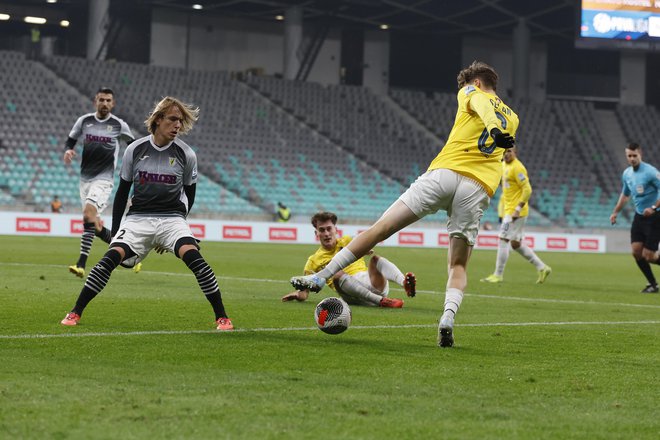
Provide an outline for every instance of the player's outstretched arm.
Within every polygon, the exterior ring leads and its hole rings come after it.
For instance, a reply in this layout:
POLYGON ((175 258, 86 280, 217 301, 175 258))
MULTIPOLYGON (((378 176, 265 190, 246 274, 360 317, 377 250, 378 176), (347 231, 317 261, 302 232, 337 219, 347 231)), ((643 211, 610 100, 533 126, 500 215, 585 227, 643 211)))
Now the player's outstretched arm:
POLYGON ((295 291, 290 293, 282 297, 281 301, 286 302, 294 300, 301 302, 305 301, 308 297, 309 295, 309 291, 305 290, 297 290, 295 291))

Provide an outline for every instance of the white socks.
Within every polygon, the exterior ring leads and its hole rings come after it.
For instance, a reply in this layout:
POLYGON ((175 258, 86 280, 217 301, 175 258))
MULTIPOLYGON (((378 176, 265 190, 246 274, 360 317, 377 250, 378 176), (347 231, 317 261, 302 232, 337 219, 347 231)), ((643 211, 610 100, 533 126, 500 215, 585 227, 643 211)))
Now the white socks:
POLYGON ((535 253, 532 249, 521 243, 520 247, 515 250, 536 267, 537 271, 543 269, 545 265, 535 253))
POLYGON ((379 305, 383 297, 374 293, 367 287, 351 276, 346 274, 344 274, 340 279, 337 286, 340 292, 363 302, 375 305, 379 305))
POLYGON ((354 254, 347 248, 344 248, 335 255, 325 268, 318 272, 317 275, 326 279, 326 280, 330 278, 335 274, 357 260, 354 254))
POLYGON ((459 308, 463 298, 463 292, 456 288, 447 288, 445 296, 444 311, 443 316, 444 316, 451 312, 450 317, 453 318, 456 314, 459 308))
POLYGON ((404 281, 405 277, 398 267, 391 262, 385 258, 379 256, 376 263, 376 267, 380 273, 382 273, 385 278, 391 281, 395 282, 401 286, 403 286, 404 281))
POLYGON ((502 276, 507 262, 510 254, 510 243, 507 241, 499 240, 497 256, 496 264, 495 275, 502 276))

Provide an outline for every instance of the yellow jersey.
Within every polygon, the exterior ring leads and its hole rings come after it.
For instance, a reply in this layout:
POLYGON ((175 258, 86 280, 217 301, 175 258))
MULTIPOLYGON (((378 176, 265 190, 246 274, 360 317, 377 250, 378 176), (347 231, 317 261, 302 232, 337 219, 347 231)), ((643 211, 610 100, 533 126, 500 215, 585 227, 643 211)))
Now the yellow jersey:
MULTIPOLYGON (((304 268, 304 274, 307 275, 318 272, 323 269, 340 250, 348 245, 353 238, 349 236, 343 236, 337 240, 335 248, 331 250, 327 250, 322 246, 312 255, 308 259, 304 268)), ((364 258, 361 258, 343 269, 344 273, 351 275, 368 270, 364 258)), ((328 286, 334 289, 333 280, 331 278, 326 281, 328 286)))
POLYGON ((502 198, 504 201, 504 215, 512 215, 520 202, 524 200, 525 204, 520 213, 520 217, 524 217, 528 215, 529 211, 528 204, 532 191, 526 168, 521 161, 516 158, 510 163, 503 162, 502 187, 503 191, 502 198))
POLYGON ((481 184, 491 198, 498 187, 502 173, 501 163, 504 150, 496 147, 494 141, 490 136, 490 131, 495 127, 514 136, 518 128, 519 120, 517 115, 495 95, 484 92, 474 85, 467 85, 457 93, 458 108, 454 124, 446 143, 440 152, 431 163, 428 170, 443 168, 449 169, 474 180, 481 184))

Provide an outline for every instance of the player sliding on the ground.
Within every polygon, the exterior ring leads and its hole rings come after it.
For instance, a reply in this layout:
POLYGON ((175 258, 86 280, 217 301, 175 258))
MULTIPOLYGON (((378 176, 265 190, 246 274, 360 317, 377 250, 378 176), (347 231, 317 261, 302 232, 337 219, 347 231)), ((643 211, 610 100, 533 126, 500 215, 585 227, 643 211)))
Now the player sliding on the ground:
MULTIPOLYGON (((333 289, 349 304, 398 308, 404 307, 404 300, 388 297, 389 289, 388 280, 395 282, 404 288, 407 296, 414 297, 416 293, 416 276, 411 272, 404 274, 391 262, 384 257, 372 254, 368 267, 363 258, 359 259, 334 275, 327 283, 333 289)), ((336 227, 337 217, 333 212, 320 212, 311 217, 311 222, 315 229, 315 234, 321 245, 317 251, 309 257, 304 268, 304 274, 310 274, 315 273, 327 265, 331 258, 351 241, 351 237, 345 235, 339 238, 336 227)), ((304 301, 308 298, 309 290, 305 289, 295 291, 284 296, 281 301, 304 301)))
POLYGON ((504 149, 514 147, 514 136, 519 122, 518 117, 496 94, 498 75, 492 67, 480 62, 475 62, 458 74, 458 108, 455 122, 446 144, 431 164, 427 172, 420 176, 400 198, 394 202, 375 224, 360 234, 334 257, 324 269, 315 274, 291 279, 291 283, 297 290, 319 291, 333 275, 365 255, 375 246, 400 230, 424 217, 441 209, 447 211, 448 217, 447 227, 450 238, 448 257, 448 280, 446 288, 444 310, 438 326, 438 344, 442 347, 451 347, 454 343, 453 329, 455 316, 460 306, 467 283, 467 266, 478 232, 480 220, 500 181, 502 171, 501 164, 504 149))

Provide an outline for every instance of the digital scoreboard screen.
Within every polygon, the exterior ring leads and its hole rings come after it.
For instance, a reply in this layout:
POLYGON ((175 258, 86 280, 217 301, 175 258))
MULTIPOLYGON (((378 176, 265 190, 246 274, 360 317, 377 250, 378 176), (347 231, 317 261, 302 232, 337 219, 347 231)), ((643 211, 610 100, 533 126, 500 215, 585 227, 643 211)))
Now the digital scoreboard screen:
POLYGON ((651 43, 660 42, 660 0, 605 0, 593 1, 581 0, 581 20, 579 32, 579 36, 586 39, 598 39, 625 42, 642 42, 651 43))

